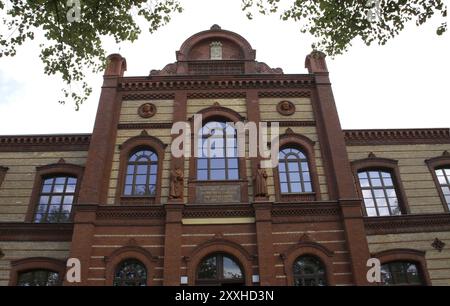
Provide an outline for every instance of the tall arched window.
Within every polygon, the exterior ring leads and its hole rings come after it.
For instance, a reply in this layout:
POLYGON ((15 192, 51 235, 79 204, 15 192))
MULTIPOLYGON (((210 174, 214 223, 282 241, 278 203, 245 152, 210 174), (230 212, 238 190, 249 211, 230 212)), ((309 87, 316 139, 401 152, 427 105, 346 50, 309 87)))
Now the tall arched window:
POLYGON ((38 206, 34 218, 34 223, 61 223, 68 222, 70 219, 71 213, 77 187, 77 178, 63 175, 59 175, 55 176, 47 177, 43 179, 40 191, 38 206))
POLYGON ((279 164, 278 169, 280 185, 280 190, 282 194, 299 193, 309 193, 313 192, 312 183, 307 157, 303 152, 295 148, 284 148, 279 153, 279 164))
POLYGON ((381 266, 381 280, 382 284, 387 285, 399 285, 403 286, 410 285, 424 285, 424 282, 422 278, 421 272, 417 264, 413 262, 401 261, 396 261, 392 262, 386 263, 381 266))
POLYGON ((445 166, 434 170, 438 182, 440 186, 442 194, 442 198, 443 198, 447 206, 448 210, 450 210, 450 166, 445 166))
POLYGON ((128 259, 121 262, 116 269, 114 280, 114 286, 147 286, 147 271, 145 265, 141 262, 137 260, 133 259, 128 259))
POLYGON ((125 179, 124 190, 123 194, 126 196, 155 196, 156 192, 158 168, 158 157, 156 153, 147 148, 142 148, 132 153, 128 160, 125 179))
POLYGON ((197 269, 197 276, 196 285, 224 285, 228 284, 239 285, 244 285, 244 275, 240 266, 238 262, 232 257, 225 254, 218 253, 218 254, 211 255, 203 259, 200 263, 197 269))
POLYGON ((36 269, 34 270, 30 270, 19 273, 17 281, 17 286, 57 286, 61 285, 61 281, 59 273, 54 271, 42 269, 36 269))
POLYGON ((197 169, 197 179, 205 181, 210 180, 235 180, 239 179, 239 173, 236 130, 233 126, 228 123, 215 121, 210 121, 203 126, 198 132, 197 169))
POLYGON ((401 208, 400 208, 396 189, 392 175, 389 171, 378 169, 371 169, 369 170, 362 170, 358 172, 359 182, 364 202, 366 214, 368 216, 389 216, 402 214, 401 208))
POLYGON ((326 278, 326 274, 324 266, 320 259, 314 256, 306 255, 298 258, 294 263, 293 269, 294 283, 295 286, 327 286, 326 278))

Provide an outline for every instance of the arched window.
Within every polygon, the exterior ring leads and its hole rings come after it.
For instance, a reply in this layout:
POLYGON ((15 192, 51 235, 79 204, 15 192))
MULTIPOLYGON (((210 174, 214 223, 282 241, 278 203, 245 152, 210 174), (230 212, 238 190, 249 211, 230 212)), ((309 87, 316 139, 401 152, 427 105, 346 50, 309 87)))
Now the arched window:
POLYGON ((386 263, 381 266, 381 281, 383 285, 403 285, 401 286, 410 285, 424 285, 424 282, 422 278, 421 272, 417 264, 412 262, 400 261, 395 261, 386 263))
POLYGON ((54 271, 42 269, 36 269, 34 270, 30 270, 19 273, 17 281, 17 286, 57 286, 61 285, 61 281, 59 273, 54 271))
POLYGON ((77 178, 75 177, 63 175, 57 175, 43 178, 39 196, 38 205, 35 213, 34 220, 35 223, 62 223, 67 222, 70 220, 72 208, 72 204, 74 203, 75 195, 77 188, 77 178))
POLYGON ((239 169, 238 162, 236 130, 233 126, 228 123, 215 121, 210 121, 203 126, 198 132, 197 169, 197 179, 205 181, 210 180, 235 180, 239 179, 239 169))
POLYGON ((278 169, 280 185, 280 191, 282 194, 299 193, 309 193, 313 192, 312 183, 307 157, 303 152, 295 148, 284 148, 279 153, 279 162, 278 169))
POLYGON ((306 255, 298 258, 294 263, 293 269, 294 283, 295 286, 327 286, 326 278, 326 274, 324 266, 322 262, 318 258, 314 256, 306 255))
POLYGON ((133 259, 128 259, 121 262, 116 269, 114 279, 114 286, 146 286, 147 282, 147 272, 146 268, 143 263, 137 260, 133 259))
POLYGON ((400 215, 402 214, 393 178, 391 172, 379 169, 372 169, 370 170, 362 170, 358 172, 358 178, 364 202, 366 214, 368 216, 387 216, 400 215))
POLYGON ((158 168, 158 157, 156 153, 147 148, 142 148, 132 153, 128 160, 125 179, 124 190, 124 196, 155 196, 156 192, 158 168))
POLYGON ((215 254, 207 257, 202 260, 199 265, 197 269, 197 276, 196 285, 224 285, 228 284, 239 285, 244 285, 244 275, 240 266, 236 260, 232 257, 225 254, 215 254))
POLYGON ((449 211, 450 209, 450 166, 446 166, 439 168, 435 169, 435 174, 440 187, 441 188, 442 196, 448 208, 449 211))

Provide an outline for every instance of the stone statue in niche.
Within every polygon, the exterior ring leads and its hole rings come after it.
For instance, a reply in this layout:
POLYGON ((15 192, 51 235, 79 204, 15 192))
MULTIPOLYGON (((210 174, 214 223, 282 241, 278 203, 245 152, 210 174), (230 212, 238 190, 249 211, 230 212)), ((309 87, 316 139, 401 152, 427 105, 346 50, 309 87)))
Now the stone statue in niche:
POLYGON ((170 199, 181 199, 183 198, 184 180, 183 175, 183 171, 179 168, 177 168, 171 172, 170 193, 169 195, 170 199))
POLYGON ((155 115, 157 111, 156 107, 154 104, 150 103, 145 103, 139 107, 138 112, 139 116, 143 118, 149 118, 155 115))
POLYGON ((213 60, 222 60, 222 43, 218 41, 214 41, 216 42, 211 42, 210 47, 210 59, 213 60))
POLYGON ((265 169, 261 168, 261 164, 258 164, 258 166, 254 180, 255 184, 254 183, 255 193, 255 197, 266 197, 268 196, 267 183, 267 177, 268 177, 267 173, 265 169))

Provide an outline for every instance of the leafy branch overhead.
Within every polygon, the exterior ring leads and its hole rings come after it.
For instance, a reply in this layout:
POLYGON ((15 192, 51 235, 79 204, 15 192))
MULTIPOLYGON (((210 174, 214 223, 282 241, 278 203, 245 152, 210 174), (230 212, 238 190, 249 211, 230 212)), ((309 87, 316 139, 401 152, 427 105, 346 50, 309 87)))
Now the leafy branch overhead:
POLYGON ((243 0, 243 10, 247 12, 247 18, 253 18, 252 9, 263 15, 280 12, 281 20, 292 20, 298 23, 302 33, 310 33, 316 40, 312 47, 333 56, 345 52, 355 38, 359 38, 368 45, 374 42, 383 45, 402 31, 407 23, 412 20, 418 25, 422 25, 435 15, 439 15, 442 20, 436 31, 437 35, 442 35, 447 29, 446 19, 447 15, 447 8, 442 0, 320 0, 294 0, 290 1, 270 0, 243 0))
MULTIPOLYGON (((40 46, 40 57, 44 65, 45 73, 49 75, 59 74, 67 86, 63 90, 63 99, 59 102, 74 101, 77 109, 89 96, 92 90, 85 80, 87 69, 95 73, 101 71, 106 63, 106 55, 102 43, 104 37, 113 37, 117 43, 137 40, 142 31, 138 24, 145 24, 150 34, 169 22, 173 13, 183 12, 179 0, 0 0, 0 16, 2 24, 0 30, 0 58, 15 55, 18 49, 27 41, 37 39, 44 41, 40 46), (41 32, 45 39, 40 39, 41 32)), ((295 20, 303 33, 310 33, 317 39, 313 47, 330 55, 337 55, 347 50, 354 38, 360 38, 368 45, 374 42, 384 44, 403 30, 407 22, 413 20, 420 26, 436 14, 442 18, 442 23, 437 29, 437 34, 442 35, 447 29, 446 17, 448 12, 442 0, 284 0, 241 0, 243 9, 251 19, 254 10, 262 14, 279 13, 282 20, 295 20)))
POLYGON ((40 57, 45 66, 45 73, 49 75, 60 74, 67 87, 62 90, 64 98, 59 102, 63 103, 67 100, 74 100, 77 110, 88 97, 93 89, 85 81, 86 66, 94 72, 102 71, 106 62, 106 55, 102 45, 102 37, 109 36, 114 38, 117 43, 127 41, 134 42, 142 31, 136 21, 141 20, 145 21, 151 33, 170 21, 170 15, 175 12, 181 12, 182 9, 177 0, 146 1, 140 0, 83 0, 79 1, 55 0, 14 0, 10 1, 0 0, 0 14, 3 24, 0 31, 0 58, 6 56, 14 56, 18 48, 27 41, 35 39, 36 33, 42 31, 46 41, 40 45, 40 57), (79 19, 75 18, 77 14, 78 8, 79 19))

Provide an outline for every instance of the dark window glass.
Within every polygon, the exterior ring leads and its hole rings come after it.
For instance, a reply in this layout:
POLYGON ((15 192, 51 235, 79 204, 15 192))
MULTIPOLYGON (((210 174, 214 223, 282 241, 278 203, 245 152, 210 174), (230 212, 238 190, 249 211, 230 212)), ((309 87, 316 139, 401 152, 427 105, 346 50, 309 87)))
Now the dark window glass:
POLYGON ((156 194, 156 190, 158 166, 158 158, 155 152, 148 149, 144 149, 136 152, 131 155, 128 161, 127 169, 125 178, 124 195, 127 196, 153 196, 156 194))
POLYGON ((222 254, 214 254, 202 260, 198 267, 197 272, 197 284, 204 285, 213 285, 236 284, 244 284, 244 276, 242 271, 238 263, 232 257, 222 254))
POLYGON ((57 176, 44 179, 34 220, 35 223, 60 223, 69 222, 73 203, 74 203, 75 192, 77 183, 77 178, 64 176, 57 176))
POLYGON ((57 286, 61 285, 61 281, 58 273, 53 271, 47 270, 31 270, 29 271, 21 272, 18 277, 17 285, 20 286, 57 286))
POLYGON ((399 204, 397 193, 393 181, 391 173, 385 171, 375 170, 368 171, 360 171, 358 174, 359 181, 365 206, 366 214, 368 216, 388 216, 401 215, 402 213, 399 204))
POLYGON ((116 270, 115 275, 114 282, 114 286, 147 286, 147 271, 144 265, 138 260, 130 259, 131 260, 126 260, 119 264, 116 270))
POLYGON ((303 152, 294 148, 287 148, 279 151, 279 164, 278 168, 281 193, 306 193, 313 192, 312 183, 307 158, 303 152))
POLYGON ((317 258, 313 256, 301 256, 295 261, 293 269, 294 281, 294 286, 323 286, 327 285, 326 280, 325 269, 321 261, 317 258))
POLYGON ((382 284, 387 285, 423 285, 423 282, 420 273, 419 269, 415 263, 397 261, 384 264, 381 267, 381 280, 382 284))
POLYGON ((446 168, 436 169, 435 172, 441 188, 445 201, 449 209, 450 209, 450 167, 446 168))
POLYGON ((199 132, 197 167, 197 180, 235 180, 239 179, 237 146, 236 131, 229 123, 212 121, 205 124, 199 132))

